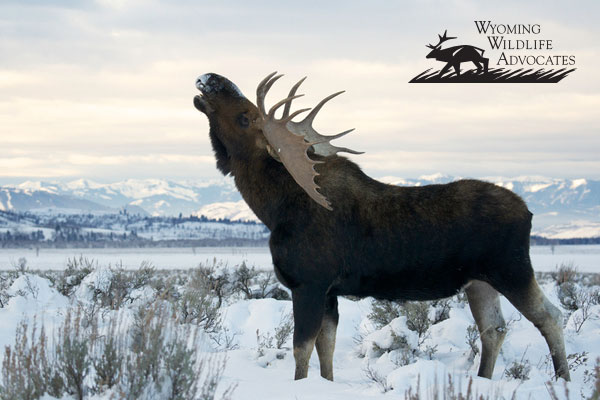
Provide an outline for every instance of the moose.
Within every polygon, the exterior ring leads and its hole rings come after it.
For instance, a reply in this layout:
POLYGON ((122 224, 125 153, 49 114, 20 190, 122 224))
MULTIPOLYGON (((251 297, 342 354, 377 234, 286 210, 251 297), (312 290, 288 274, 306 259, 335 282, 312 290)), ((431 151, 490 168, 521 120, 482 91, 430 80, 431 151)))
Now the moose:
POLYGON ((343 92, 338 92, 326 97, 299 122, 293 119, 310 108, 289 112, 303 79, 293 86, 288 96, 265 111, 265 96, 280 75, 270 74, 258 85, 256 106, 247 99, 236 85, 226 78, 214 73, 206 73, 197 78, 196 85, 201 94, 194 96, 194 106, 208 117, 210 139, 218 168, 223 174, 232 176, 244 200, 271 232, 269 244, 276 276, 292 293, 294 326, 293 353, 295 360, 295 379, 307 378, 310 355, 316 345, 322 377, 333 381, 333 357, 338 319, 338 295, 348 295, 393 300, 432 300, 451 296, 464 289, 480 334, 483 350, 478 375, 490 379, 507 328, 500 307, 499 294, 503 295, 541 332, 549 347, 557 376, 569 380, 569 373, 563 338, 561 312, 547 300, 536 282, 529 255, 529 242, 532 214, 519 196, 504 188, 478 180, 465 180, 419 187, 400 187, 382 183, 365 175, 357 164, 336 153, 358 153, 349 149, 332 145, 330 141, 351 132, 346 131, 336 135, 322 135, 313 128, 313 121, 325 103, 343 92), (281 117, 274 115, 283 106, 281 117))
POLYGON ((429 44, 425 46, 431 49, 431 51, 425 58, 433 58, 447 63, 440 71, 438 76, 443 76, 444 74, 450 67, 454 67, 457 76, 460 76, 460 64, 464 62, 473 62, 477 69, 478 74, 483 70, 487 74, 489 59, 482 56, 485 50, 484 50, 474 46, 466 45, 455 46, 443 49, 440 47, 446 40, 456 39, 456 37, 447 37, 447 29, 443 36, 438 34, 439 40, 438 44, 436 46, 429 44))

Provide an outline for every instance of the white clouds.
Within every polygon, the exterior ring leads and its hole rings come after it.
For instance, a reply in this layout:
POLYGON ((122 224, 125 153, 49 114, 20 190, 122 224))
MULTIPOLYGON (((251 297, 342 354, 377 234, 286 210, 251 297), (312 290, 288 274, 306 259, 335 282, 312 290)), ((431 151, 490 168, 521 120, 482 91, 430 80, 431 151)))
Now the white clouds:
POLYGON ((558 85, 418 85, 406 83, 424 68, 440 67, 425 59, 424 44, 442 28, 451 25, 455 31, 471 32, 474 18, 506 18, 522 6, 523 15, 534 15, 532 6, 514 3, 501 12, 470 1, 427 3, 407 9, 388 2, 375 2, 368 8, 357 2, 291 5, 281 3, 131 2, 103 0, 92 3, 67 3, 65 7, 16 2, 0 4, 0 52, 11 55, 0 60, 0 140, 3 145, 0 176, 100 175, 154 177, 158 174, 181 177, 217 176, 208 139, 206 118, 193 108, 194 80, 200 73, 217 72, 231 78, 250 98, 259 79, 276 68, 287 75, 273 90, 268 101, 283 97, 292 83, 306 74, 309 78, 303 86, 307 96, 297 103, 310 106, 334 91, 346 89, 347 93, 326 106, 317 119, 317 128, 329 134, 353 127, 358 129, 342 143, 369 153, 356 159, 368 172, 412 176, 441 171, 450 174, 475 175, 482 168, 504 175, 539 174, 598 177, 597 157, 600 93, 595 67, 600 61, 594 40, 598 29, 589 14, 597 5, 590 0, 579 9, 557 2, 543 8, 544 31, 566 50, 576 52, 578 70, 558 85))

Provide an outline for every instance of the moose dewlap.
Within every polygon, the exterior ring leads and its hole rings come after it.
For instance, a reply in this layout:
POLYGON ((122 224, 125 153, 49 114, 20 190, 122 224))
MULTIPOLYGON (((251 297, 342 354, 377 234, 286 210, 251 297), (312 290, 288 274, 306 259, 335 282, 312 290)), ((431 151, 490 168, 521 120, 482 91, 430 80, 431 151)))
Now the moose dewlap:
POLYGON ((238 189, 250 207, 271 231, 269 243, 276 276, 292 292, 294 321, 294 355, 296 363, 295 379, 307 377, 309 357, 316 345, 322 377, 333 379, 333 354, 338 320, 337 295, 349 295, 402 300, 430 300, 451 296, 464 288, 481 336, 482 354, 479 375, 490 378, 505 334, 505 326, 498 297, 500 292, 539 329, 548 344, 557 376, 570 379, 565 353, 560 312, 546 299, 535 280, 529 256, 529 239, 532 215, 521 198, 509 190, 476 180, 463 180, 447 184, 418 187, 398 187, 381 183, 365 175, 357 165, 336 153, 355 151, 330 145, 330 141, 349 132, 331 136, 321 135, 312 128, 314 118, 326 102, 342 92, 324 98, 301 122, 292 120, 307 109, 291 112, 291 105, 302 80, 292 87, 288 97, 274 104, 267 113, 264 99, 275 81, 281 77, 271 73, 258 85, 256 106, 230 81, 216 73, 201 75, 196 84, 201 94, 194 97, 194 106, 208 117, 210 138, 219 171, 232 176, 238 189), (283 106, 282 118, 275 117, 275 112, 283 106))

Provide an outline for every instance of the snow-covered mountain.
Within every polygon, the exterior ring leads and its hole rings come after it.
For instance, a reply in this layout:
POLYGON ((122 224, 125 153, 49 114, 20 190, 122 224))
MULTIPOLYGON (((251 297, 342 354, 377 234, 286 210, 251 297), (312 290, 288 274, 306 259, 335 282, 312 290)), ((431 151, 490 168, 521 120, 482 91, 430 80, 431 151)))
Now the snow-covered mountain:
POLYGON ((213 219, 228 219, 234 221, 254 221, 258 222, 259 220, 249 207, 242 199, 236 202, 222 202, 209 204, 200 208, 195 214, 200 216, 203 215, 213 219))
MULTIPOLYGON (((50 213, 113 213, 125 208, 130 213, 145 214, 158 216, 201 215, 214 219, 247 220, 256 220, 255 216, 243 201, 230 178, 208 181, 173 181, 154 179, 136 180, 132 179, 108 184, 82 179, 66 182, 35 182, 29 181, 16 185, 0 186, 0 210, 27 211, 50 213)), ((600 236, 600 180, 550 178, 534 176, 512 178, 494 177, 480 178, 512 190, 523 197, 534 214, 534 226, 533 233, 548 237, 563 238, 567 235, 584 235, 590 237, 600 236)), ((384 182, 403 186, 417 186, 454 181, 461 178, 437 174, 411 179, 388 176, 379 179, 384 182)))
POLYGON ((184 181, 178 182, 154 179, 137 180, 133 179, 114 183, 105 184, 83 179, 66 182, 51 182, 29 181, 16 185, 0 187, 0 210, 9 211, 60 212, 79 210, 85 212, 114 212, 126 208, 129 212, 159 216, 191 215, 204 205, 225 201, 239 201, 241 197, 230 179, 224 179, 209 181, 184 181))

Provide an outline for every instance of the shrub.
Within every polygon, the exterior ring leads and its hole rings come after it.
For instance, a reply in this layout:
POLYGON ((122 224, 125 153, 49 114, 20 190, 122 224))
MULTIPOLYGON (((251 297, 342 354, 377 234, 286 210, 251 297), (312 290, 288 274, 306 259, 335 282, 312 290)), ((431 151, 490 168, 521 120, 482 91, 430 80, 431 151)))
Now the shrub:
MULTIPOLYGON (((458 387, 456 387, 451 375, 448 373, 448 382, 444 381, 442 386, 438 385, 437 374, 435 377, 433 387, 429 393, 423 399, 464 400, 489 400, 490 396, 484 396, 473 391, 473 378, 470 377, 467 384, 466 393, 462 391, 462 386, 459 379, 458 387)), ((420 377, 418 375, 416 389, 414 393, 412 386, 405 392, 405 400, 419 400, 423 398, 420 395, 420 377)), ((503 397, 496 395, 491 398, 494 399, 499 399, 503 397)), ((511 398, 512 399, 516 399, 516 390, 511 398)))
POLYGON ((203 291, 211 293, 211 296, 216 297, 218 301, 218 307, 221 307, 224 300, 232 295, 233 291, 233 285, 229 273, 226 269, 222 268, 214 261, 212 266, 206 266, 200 265, 193 270, 188 281, 188 286, 198 288, 202 288, 203 291))
POLYGON ((575 292, 573 301, 574 305, 577 309, 572 315, 571 318, 575 331, 579 333, 583 325, 586 321, 592 317, 591 310, 592 306, 595 304, 595 300, 593 292, 588 288, 581 288, 575 292))
POLYGON ((88 352, 90 344, 90 332, 85 332, 81 325, 81 309, 77 308, 74 314, 70 308, 67 312, 64 323, 58 333, 58 339, 56 343, 55 355, 56 359, 56 368, 61 371, 67 393, 75 395, 78 400, 82 400, 85 392, 84 381, 88 374, 92 363, 89 356, 88 352))
POLYGON ((577 297, 579 288, 576 283, 572 282, 566 282, 559 285, 557 294, 560 302, 563 307, 567 310, 572 312, 578 310, 577 297))
POLYGON ((19 276, 23 275, 29 272, 29 267, 27 266, 27 262, 26 258, 22 257, 18 259, 16 263, 12 262, 13 269, 14 269, 18 277, 19 276))
POLYGON ((470 351, 469 360, 472 362, 477 354, 479 354, 478 340, 479 338, 479 331, 476 325, 473 324, 468 327, 467 326, 466 343, 470 346, 470 351))
POLYGON ((403 366, 408 365, 412 363, 416 360, 416 355, 418 350, 411 347, 407 339, 404 335, 391 331, 392 339, 392 343, 388 351, 392 351, 394 354, 392 361, 398 366, 403 366))
POLYGON ((193 323, 202 327, 206 332, 213 333, 219 329, 221 324, 220 308, 222 301, 216 293, 214 275, 208 270, 201 268, 197 268, 192 274, 184 288, 180 298, 176 302, 176 309, 181 319, 181 323, 193 323))
POLYGON ((124 347, 121 336, 117 331, 117 323, 116 319, 112 319, 109 323, 106 335, 99 345, 100 348, 93 362, 94 369, 96 373, 95 380, 96 387, 93 389, 97 392, 101 392, 112 387, 116 386, 122 377, 124 360, 125 356, 120 349, 124 347))
MULTIPOLYGON (((117 313, 107 313, 112 316, 103 335, 98 335, 98 323, 82 324, 81 309, 69 309, 50 348, 43 328, 38 336, 35 325, 30 329, 26 321, 19 325, 14 346, 6 346, 0 389, 1 398, 20 400, 38 400, 45 392, 59 399, 69 394, 80 400, 89 394, 98 393, 111 389, 125 399, 165 399, 174 400, 198 398, 213 400, 222 376, 225 360, 218 364, 198 356, 197 328, 189 325, 182 326, 169 317, 168 304, 162 302, 150 307, 141 307, 134 316, 134 322, 130 325, 120 324, 117 313)), ((223 399, 231 395, 233 386, 224 391, 223 399)))
POLYGON ((451 301, 448 297, 447 299, 443 299, 431 301, 430 304, 434 311, 433 319, 431 319, 431 325, 434 325, 445 320, 449 318, 450 311, 451 307, 451 301))
POLYGON ((426 334, 431 324, 429 317, 429 302, 404 302, 400 309, 401 315, 406 316, 407 320, 406 321, 407 327, 418 334, 419 340, 419 345, 421 345, 426 337, 426 334))
POLYGON ((577 276, 578 275, 576 266, 572 263, 561 263, 556 269, 553 275, 556 284, 560 286, 561 285, 569 283, 574 283, 577 276))
POLYGON ((506 367, 504 371, 502 375, 512 379, 524 381, 529 379, 529 374, 531 370, 531 366, 528 360, 525 360, 525 355, 527 351, 527 347, 519 361, 513 361, 510 366, 506 367))
POLYGON ((104 275, 101 276, 102 281, 88 285, 92 293, 92 301, 100 307, 112 310, 119 310, 122 306, 135 300, 131 293, 146 286, 152 286, 152 279, 155 273, 154 269, 150 264, 143 262, 137 271, 131 271, 125 270, 121 263, 115 267, 109 266, 104 275))
POLYGON ((4 308, 8 303, 11 296, 8 294, 8 290, 14 281, 16 277, 14 273, 8 272, 0 272, 0 308, 4 308))
POLYGON ((442 299, 431 301, 411 301, 403 302, 383 300, 374 300, 371 307, 371 312, 368 316, 378 330, 400 316, 406 316, 408 328, 418 334, 419 340, 419 345, 421 345, 427 337, 427 332, 430 326, 449 318, 449 314, 452 304, 450 299, 442 299))
POLYGON ((252 293, 252 289, 253 281, 257 278, 258 274, 254 267, 248 268, 245 262, 244 262, 235 269, 233 276, 233 283, 235 290, 244 294, 245 298, 249 299, 253 298, 252 293))
POLYGON ((67 268, 61 273, 55 283, 55 287, 59 292, 67 297, 71 295, 76 287, 80 285, 83 279, 94 270, 98 268, 97 260, 89 259, 82 255, 78 258, 74 257, 67 260, 67 268))
POLYGON ((377 329, 381 329, 383 327, 387 325, 393 320, 401 315, 401 305, 397 302, 385 300, 373 300, 371 308, 371 312, 368 316, 369 320, 371 320, 377 329))
POLYGON ((161 349, 167 332, 166 321, 166 312, 159 304, 155 304, 152 308, 140 307, 136 311, 130 333, 129 351, 126 358, 123 383, 129 398, 134 399, 138 398, 154 387, 160 390, 161 382, 159 371, 161 363, 161 349))
MULTIPOLYGON (((289 340, 293 332, 293 316, 290 312, 289 314, 282 314, 280 321, 273 334, 271 332, 261 333, 258 328, 256 332, 257 348, 257 356, 262 357, 267 353, 266 349, 282 349, 283 345, 289 340)), ((280 353, 276 356, 282 359, 285 353, 280 353)))
POLYGON ((598 359, 597 359, 593 374, 592 374, 594 378, 594 388, 591 398, 590 396, 590 400, 599 400, 600 398, 600 358, 598 359))
POLYGON ((293 315, 294 314, 290 313, 286 315, 282 315, 279 326, 275 328, 275 333, 274 337, 275 341, 275 345, 277 349, 281 349, 285 343, 289 340, 293 333, 294 327, 293 315))
POLYGON ((378 385, 382 393, 386 393, 394 388, 388 384, 386 377, 382 375, 374 369, 372 368, 370 364, 367 364, 363 371, 368 379, 372 381, 378 385))
MULTIPOLYGON (((184 330, 183 334, 177 329, 174 331, 175 337, 167 342, 164 350, 165 356, 164 362, 166 371, 166 375, 169 381, 169 385, 168 396, 169 400, 184 400, 196 398, 199 388, 199 383, 196 377, 196 355, 193 349, 189 348, 187 344, 189 331, 189 328, 184 330)), ((213 398, 218 381, 216 381, 212 393, 213 398)), ((196 343, 196 338, 194 337, 191 342, 196 343)), ((210 386, 214 386, 211 382, 210 386)))
POLYGON ((47 371, 48 361, 46 351, 47 338, 46 338, 43 327, 38 337, 37 334, 35 319, 29 336, 29 326, 27 321, 23 320, 17 327, 14 347, 6 346, 5 353, 2 365, 2 383, 0 387, 0 392, 2 399, 29 400, 38 399, 46 392, 47 378, 47 371))
POLYGON ((523 361, 515 361, 504 371, 504 375, 511 379, 519 380, 524 381, 529 379, 529 374, 531 370, 531 366, 527 360, 523 361))

